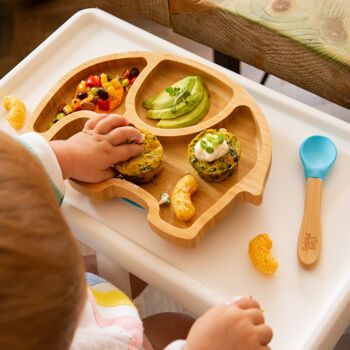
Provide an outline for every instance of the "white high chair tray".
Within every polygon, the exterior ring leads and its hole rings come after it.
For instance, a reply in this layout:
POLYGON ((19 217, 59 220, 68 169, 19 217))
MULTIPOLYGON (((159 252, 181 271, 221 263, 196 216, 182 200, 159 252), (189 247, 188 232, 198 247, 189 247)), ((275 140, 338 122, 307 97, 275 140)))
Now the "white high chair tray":
MULTIPOLYGON (((274 337, 271 345, 273 349, 295 350, 332 349, 350 321, 350 188, 347 184, 350 173, 350 125, 344 122, 260 85, 161 39, 104 12, 96 9, 89 9, 77 13, 1 80, 0 85, 0 96, 14 94, 23 99, 29 111, 33 111, 38 103, 62 76, 84 61, 102 55, 120 52, 149 50, 168 52, 197 60, 226 74, 234 79, 251 94, 263 110, 271 128, 273 156, 271 172, 265 191, 262 205, 243 204, 237 207, 219 224, 211 231, 195 249, 180 248, 160 238, 146 224, 146 211, 119 199, 103 202, 95 202, 69 188, 67 190, 63 211, 76 236, 97 251, 115 261, 124 268, 164 291, 193 312, 199 314, 212 305, 218 304, 236 295, 252 295, 263 305, 266 321, 274 328, 274 337), (298 153, 299 146, 304 139, 313 134, 323 134, 328 136, 336 143, 338 150, 338 159, 324 186, 322 215, 323 231, 323 249, 320 262, 313 270, 307 271, 299 266, 296 254, 297 239, 303 213, 305 186, 302 168, 298 153), (272 252, 279 262, 279 268, 274 277, 265 277, 256 271, 249 260, 247 253, 248 242, 253 236, 266 231, 273 240, 272 252)), ((9 130, 3 108, 0 115, 0 127, 9 130)))

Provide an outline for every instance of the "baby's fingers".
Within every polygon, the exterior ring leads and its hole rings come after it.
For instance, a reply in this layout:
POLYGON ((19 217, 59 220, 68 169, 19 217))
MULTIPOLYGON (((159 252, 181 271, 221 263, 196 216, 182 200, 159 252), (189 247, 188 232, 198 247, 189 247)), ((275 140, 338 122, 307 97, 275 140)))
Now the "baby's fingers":
POLYGON ((144 149, 143 145, 135 144, 124 144, 115 147, 114 146, 112 158, 113 156, 112 164, 117 163, 119 162, 128 160, 130 158, 135 157, 142 153, 144 149))
POLYGON ((252 308, 244 311, 249 317, 254 325, 259 325, 264 323, 265 322, 263 314, 261 310, 256 308, 252 308))
POLYGON ((115 129, 110 132, 105 136, 108 142, 110 142, 113 146, 122 145, 120 144, 130 143, 134 141, 136 143, 142 143, 144 139, 144 136, 140 131, 133 127, 129 126, 123 126, 125 127, 120 127, 115 129))
POLYGON ((114 129, 119 127, 128 125, 129 123, 127 119, 123 116, 117 115, 108 115, 108 116, 98 121, 96 125, 93 130, 95 131, 95 133, 103 135, 108 133, 114 129))
MULTIPOLYGON (((99 121, 100 121, 108 116, 108 114, 98 114, 100 115, 96 115, 88 120, 85 124, 84 126, 84 130, 93 130, 99 121)), ((93 113, 92 111, 91 113, 93 113)))
POLYGON ((233 303, 242 309, 248 309, 253 308, 260 309, 260 307, 259 303, 255 300, 254 299, 245 297, 246 298, 242 298, 235 302, 233 303))
POLYGON ((267 345, 271 340, 273 336, 273 333, 271 328, 265 324, 262 324, 255 327, 258 335, 259 340, 261 345, 267 345))

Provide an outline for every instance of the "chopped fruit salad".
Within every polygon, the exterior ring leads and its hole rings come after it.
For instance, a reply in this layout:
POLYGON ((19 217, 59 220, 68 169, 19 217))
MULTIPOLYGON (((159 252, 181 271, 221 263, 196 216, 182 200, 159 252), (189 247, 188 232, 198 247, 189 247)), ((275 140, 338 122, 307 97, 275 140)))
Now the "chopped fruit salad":
POLYGON ((109 113, 119 106, 122 102, 124 96, 125 90, 128 91, 136 79, 139 74, 139 69, 135 67, 130 70, 126 69, 121 75, 114 78, 107 74, 103 73, 99 75, 91 75, 86 80, 82 80, 78 85, 74 94, 74 97, 69 104, 62 103, 58 110, 57 114, 49 124, 49 128, 53 126, 58 121, 62 119, 69 114, 79 110, 87 110, 94 111, 98 113, 109 113))

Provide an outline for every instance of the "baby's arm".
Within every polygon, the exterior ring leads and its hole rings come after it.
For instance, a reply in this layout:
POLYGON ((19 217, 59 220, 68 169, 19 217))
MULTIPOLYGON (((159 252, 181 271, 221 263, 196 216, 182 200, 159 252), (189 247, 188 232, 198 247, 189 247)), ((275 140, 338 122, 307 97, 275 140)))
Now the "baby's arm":
POLYGON ((265 323, 262 311, 258 303, 254 300, 250 298, 243 298, 229 305, 222 305, 211 309, 207 312, 194 323, 190 331, 186 341, 175 341, 168 346, 163 350, 233 350, 269 350, 268 344, 271 340, 272 336, 272 330, 265 323))
POLYGON ((60 166, 58 162, 54 152, 47 141, 39 134, 35 132, 30 132, 17 136, 16 139, 39 160, 47 174, 51 184, 53 190, 59 203, 62 203, 64 196, 65 191, 65 187, 60 166))
POLYGON ((229 350, 233 349, 240 350, 269 350, 268 344, 272 338, 272 331, 270 327, 265 324, 264 316, 259 304, 253 298, 243 298, 229 305, 224 305, 213 308, 207 312, 195 322, 189 333, 184 350, 212 350, 216 349, 225 350, 229 350))
POLYGON ((64 184, 63 179, 72 178, 87 182, 98 182, 106 179, 114 175, 113 164, 122 161, 139 154, 143 151, 143 135, 136 129, 129 126, 127 119, 121 116, 113 115, 99 115, 90 119, 85 125, 84 129, 67 140, 52 141, 48 143, 40 134, 32 132, 18 136, 18 140, 40 160, 48 175, 51 181, 52 186, 59 201, 62 202, 64 194, 64 184), (133 145, 127 142, 135 142, 133 145))
POLYGON ((127 160, 140 154, 143 150, 143 144, 144 136, 135 128, 130 126, 126 118, 121 116, 113 115, 99 115, 87 121, 82 131, 74 135, 67 140, 50 141, 50 145, 55 153, 62 172, 63 178, 71 178, 83 181, 96 183, 111 177, 114 175, 113 165, 118 162, 127 160))

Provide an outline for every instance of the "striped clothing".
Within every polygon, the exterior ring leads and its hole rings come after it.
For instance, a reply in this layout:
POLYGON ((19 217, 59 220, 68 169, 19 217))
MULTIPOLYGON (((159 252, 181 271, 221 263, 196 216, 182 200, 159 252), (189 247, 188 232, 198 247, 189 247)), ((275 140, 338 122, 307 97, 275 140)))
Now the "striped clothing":
POLYGON ((71 350, 77 350, 86 349, 93 350, 114 349, 137 350, 142 349, 143 337, 143 327, 137 311, 135 307, 127 296, 114 286, 102 278, 90 273, 86 273, 86 279, 88 287, 88 294, 87 299, 79 326, 76 332, 71 346, 71 350))

